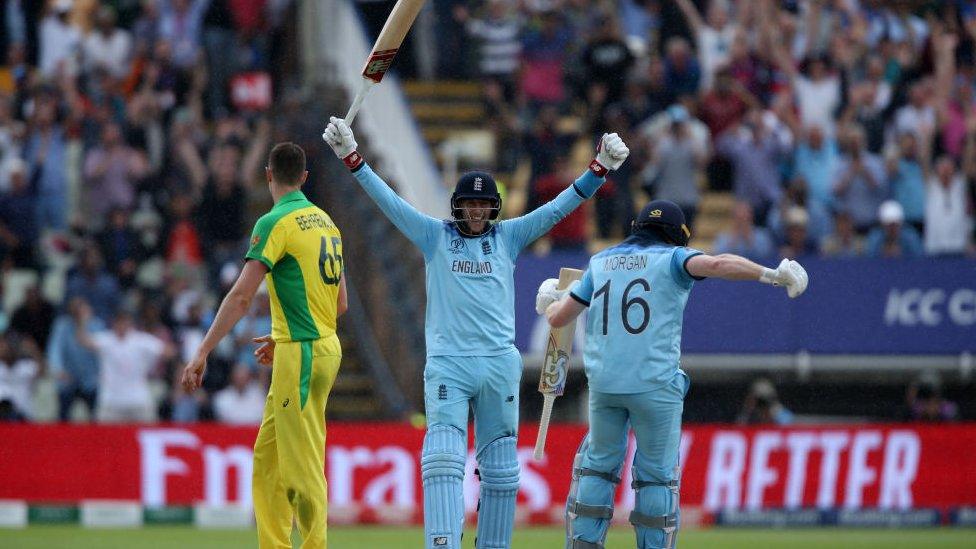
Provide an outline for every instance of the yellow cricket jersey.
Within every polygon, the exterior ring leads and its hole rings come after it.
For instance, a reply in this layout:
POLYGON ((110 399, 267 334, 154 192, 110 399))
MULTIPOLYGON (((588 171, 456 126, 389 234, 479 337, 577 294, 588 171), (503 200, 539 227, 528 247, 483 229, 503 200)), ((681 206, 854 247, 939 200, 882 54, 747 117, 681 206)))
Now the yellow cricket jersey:
POLYGON ((269 270, 266 280, 270 298, 272 319, 272 337, 276 342, 309 341, 335 335, 339 284, 343 269, 342 246, 340 232, 328 215, 308 200, 300 190, 283 195, 276 205, 255 224, 246 258, 262 262, 269 270))

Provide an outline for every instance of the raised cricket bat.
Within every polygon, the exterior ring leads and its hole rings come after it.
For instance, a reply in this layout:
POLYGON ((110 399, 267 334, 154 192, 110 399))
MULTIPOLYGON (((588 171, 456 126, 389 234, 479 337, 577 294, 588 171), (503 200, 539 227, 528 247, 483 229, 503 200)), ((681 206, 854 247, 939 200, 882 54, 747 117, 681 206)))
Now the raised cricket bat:
MULTIPOLYGON (((540 461, 543 457, 547 433, 554 401, 557 396, 561 396, 564 392, 568 371, 569 356, 571 352, 575 327, 575 320, 562 328, 551 328, 548 339, 547 347, 541 372, 538 390, 543 394, 544 402, 534 453, 534 459, 540 461)), ((570 268, 561 268, 559 276, 557 289, 562 290, 569 288, 572 283, 582 277, 583 271, 570 268)))
POLYGON ((362 73, 363 81, 345 117, 345 122, 351 126, 368 92, 374 85, 379 83, 392 64, 394 58, 406 35, 410 29, 423 5, 425 0, 398 0, 383 27, 366 62, 362 73))

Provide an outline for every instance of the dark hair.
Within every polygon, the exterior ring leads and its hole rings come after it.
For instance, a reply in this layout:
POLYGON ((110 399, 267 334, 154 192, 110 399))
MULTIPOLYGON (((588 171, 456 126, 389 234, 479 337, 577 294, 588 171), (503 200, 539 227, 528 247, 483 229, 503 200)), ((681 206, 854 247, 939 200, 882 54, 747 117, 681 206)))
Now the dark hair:
POLYGON ((279 184, 291 186, 299 185, 306 168, 306 157, 302 148, 291 142, 283 142, 274 146, 270 153, 268 162, 272 177, 279 184))

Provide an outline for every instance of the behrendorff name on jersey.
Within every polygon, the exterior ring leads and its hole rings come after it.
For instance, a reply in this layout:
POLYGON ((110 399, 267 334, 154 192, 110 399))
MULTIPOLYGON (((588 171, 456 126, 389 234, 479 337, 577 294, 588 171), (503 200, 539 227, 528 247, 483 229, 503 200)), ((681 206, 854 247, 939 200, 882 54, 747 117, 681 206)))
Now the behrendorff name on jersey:
POLYGON ((618 255, 607 257, 604 261, 603 267, 604 271, 625 270, 641 270, 646 268, 647 264, 647 255, 618 255))
POLYGON ((324 218, 324 217, 317 213, 310 213, 312 214, 300 215, 295 217, 296 222, 301 230, 303 231, 314 228, 332 228, 335 226, 324 218))
POLYGON ((479 262, 467 260, 454 260, 452 263, 452 272, 467 274, 488 274, 492 273, 492 267, 490 262, 479 262))

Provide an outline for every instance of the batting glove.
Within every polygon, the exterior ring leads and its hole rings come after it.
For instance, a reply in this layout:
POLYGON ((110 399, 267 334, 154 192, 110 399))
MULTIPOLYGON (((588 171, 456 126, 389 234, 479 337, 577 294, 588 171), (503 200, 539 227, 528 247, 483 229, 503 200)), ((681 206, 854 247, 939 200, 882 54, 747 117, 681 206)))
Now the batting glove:
POLYGON ((623 163, 629 155, 629 149, 621 138, 615 133, 604 134, 598 147, 596 156, 594 160, 590 165, 590 169, 600 176, 605 176, 609 170, 617 170, 623 163))
POLYGON ((574 288, 578 281, 574 281, 572 285, 567 289, 561 290, 557 289, 559 279, 551 278, 543 281, 538 290, 536 300, 536 310, 539 315, 545 314, 547 308, 553 303, 560 300, 564 297, 574 288))
POLYGON ((343 119, 335 117, 330 117, 330 121, 322 135, 323 139, 333 150, 337 157, 341 159, 350 170, 356 170, 363 162, 363 158, 357 151, 358 145, 352 131, 343 119))
POLYGON ((771 269, 765 268, 761 276, 760 281, 774 285, 785 287, 790 298, 795 298, 804 293, 808 285, 808 275, 805 270, 798 262, 784 258, 775 270, 771 269))

